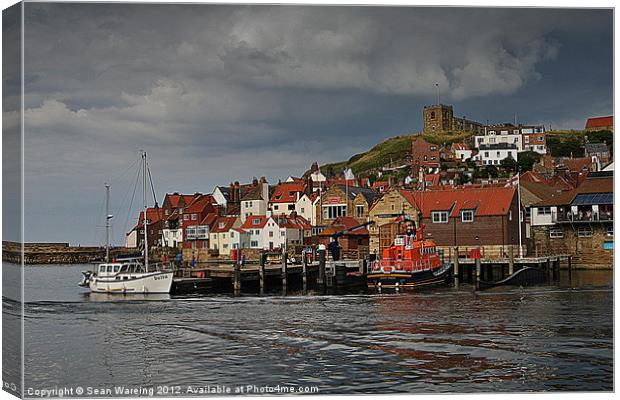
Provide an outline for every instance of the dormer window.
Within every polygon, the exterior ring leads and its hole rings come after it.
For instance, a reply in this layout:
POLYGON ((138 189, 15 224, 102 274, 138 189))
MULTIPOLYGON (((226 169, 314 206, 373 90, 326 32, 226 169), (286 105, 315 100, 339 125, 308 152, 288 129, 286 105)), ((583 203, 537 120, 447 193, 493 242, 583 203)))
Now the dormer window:
POLYGON ((220 222, 218 225, 219 228, 221 229, 225 227, 225 222, 220 222))
POLYGON ((257 225, 260 224, 261 220, 260 218, 253 218, 252 223, 253 225, 257 225))
POLYGON ((281 198, 281 194, 277 194, 276 196, 275 194, 275 199, 278 200, 281 198))
POLYGON ((447 223, 448 221, 448 211, 433 211, 431 214, 432 222, 435 223, 447 223))
POLYGON ((461 218, 462 222, 467 223, 473 222, 474 218, 474 211, 472 210, 464 210, 462 211, 461 212, 461 218))

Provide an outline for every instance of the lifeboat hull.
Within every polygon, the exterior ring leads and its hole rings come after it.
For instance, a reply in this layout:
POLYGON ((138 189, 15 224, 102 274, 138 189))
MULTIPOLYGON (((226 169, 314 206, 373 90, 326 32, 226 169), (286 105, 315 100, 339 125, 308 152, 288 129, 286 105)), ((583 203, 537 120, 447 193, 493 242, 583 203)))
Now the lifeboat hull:
POLYGON ((438 286, 445 286, 449 285, 452 271, 451 265, 447 264, 433 270, 413 271, 415 272, 393 270, 389 271, 372 271, 367 277, 368 287, 374 289, 420 289, 438 286))

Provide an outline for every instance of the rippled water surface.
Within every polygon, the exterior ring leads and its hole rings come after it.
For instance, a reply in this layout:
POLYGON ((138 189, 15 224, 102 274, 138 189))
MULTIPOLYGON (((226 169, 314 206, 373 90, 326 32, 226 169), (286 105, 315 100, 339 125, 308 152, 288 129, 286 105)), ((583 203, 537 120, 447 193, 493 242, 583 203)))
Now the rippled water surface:
MULTIPOLYGON (((468 286, 407 294, 316 296, 261 296, 162 297, 127 300, 121 297, 93 296, 76 286, 84 266, 26 267, 25 344, 26 388, 42 388, 88 386, 105 388, 120 385, 150 386, 165 385, 193 386, 222 385, 233 387, 240 385, 270 386, 283 385, 317 387, 319 393, 468 392, 487 391, 612 390, 613 366, 612 272, 574 272, 570 282, 565 273, 560 284, 527 288, 505 288, 474 294, 468 286)), ((12 306, 5 298, 4 312, 12 306)), ((5 263, 4 268, 18 269, 5 263)))

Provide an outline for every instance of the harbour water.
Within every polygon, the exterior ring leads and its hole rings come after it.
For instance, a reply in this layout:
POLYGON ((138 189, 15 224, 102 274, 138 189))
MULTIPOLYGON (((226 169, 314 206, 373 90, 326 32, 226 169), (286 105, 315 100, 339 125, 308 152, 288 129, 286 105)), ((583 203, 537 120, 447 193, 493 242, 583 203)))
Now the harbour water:
MULTIPOLYGON (((403 294, 298 295, 267 295, 167 296, 149 297, 95 296, 77 286, 84 265, 72 266, 34 266, 25 268, 25 393, 56 388, 95 388, 108 398, 119 387, 153 391, 155 395, 189 395, 243 387, 255 394, 284 387, 321 393, 388 393, 572 391, 613 391, 613 279, 611 271, 574 271, 570 280, 564 271, 558 284, 522 288, 499 288, 475 294, 469 286, 403 294)), ((17 266, 3 263, 4 280, 19 275, 17 266)), ((4 312, 17 308, 5 291, 4 312)))

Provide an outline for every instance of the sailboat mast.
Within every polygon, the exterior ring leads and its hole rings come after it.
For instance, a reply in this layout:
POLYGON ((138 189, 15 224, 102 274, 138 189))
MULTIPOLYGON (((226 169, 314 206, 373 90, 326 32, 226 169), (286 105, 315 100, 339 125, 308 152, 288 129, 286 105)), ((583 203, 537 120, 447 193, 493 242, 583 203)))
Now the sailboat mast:
POLYGON ((145 268, 148 273, 148 238, 147 231, 148 233, 147 202, 147 154, 145 150, 142 155, 143 161, 143 196, 144 218, 144 258, 145 268))
POLYGON ((105 183, 106 193, 106 210, 105 231, 105 235, 106 251, 105 262, 109 264, 110 258, 109 232, 110 224, 110 217, 111 219, 109 206, 110 194, 110 185, 107 183, 105 183))

